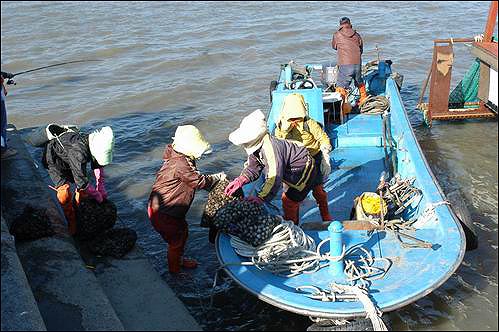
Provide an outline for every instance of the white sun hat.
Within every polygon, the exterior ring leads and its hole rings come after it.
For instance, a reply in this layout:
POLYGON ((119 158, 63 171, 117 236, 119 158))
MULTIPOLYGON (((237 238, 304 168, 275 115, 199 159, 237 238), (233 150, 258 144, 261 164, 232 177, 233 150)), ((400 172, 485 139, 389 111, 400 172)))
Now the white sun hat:
POLYGON ((258 109, 253 112, 245 117, 241 122, 239 128, 232 132, 229 136, 229 141, 238 146, 243 146, 248 154, 250 154, 257 150, 261 145, 262 139, 267 132, 267 128, 265 118, 265 116, 261 110, 258 109))
POLYGON ((100 166, 105 166, 112 162, 114 145, 114 135, 111 127, 107 126, 92 132, 89 136, 89 145, 90 151, 93 156, 100 166))
POLYGON ((185 125, 181 126, 178 126, 176 130, 172 145, 174 150, 188 156, 196 159, 200 158, 203 154, 207 154, 212 152, 210 144, 206 140, 200 131, 195 126, 191 125, 185 125))

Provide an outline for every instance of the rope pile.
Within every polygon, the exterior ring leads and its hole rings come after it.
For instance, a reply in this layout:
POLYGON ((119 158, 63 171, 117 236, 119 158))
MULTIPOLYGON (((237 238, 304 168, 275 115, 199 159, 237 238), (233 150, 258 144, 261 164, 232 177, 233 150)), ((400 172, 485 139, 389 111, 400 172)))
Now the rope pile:
POLYGON ((340 259, 343 257, 335 257, 333 258, 320 255, 320 249, 325 240, 316 248, 314 240, 310 236, 306 235, 302 229, 289 221, 282 221, 282 223, 274 228, 269 239, 259 246, 255 247, 243 241, 239 237, 231 236, 231 244, 238 255, 251 259, 253 265, 260 269, 285 277, 291 277, 303 273, 314 273, 324 266, 320 266, 320 260, 329 259, 340 259))
POLYGON ((422 197, 422 193, 420 189, 414 186, 415 176, 404 180, 397 174, 386 183, 383 179, 378 186, 378 191, 381 191, 382 196, 388 205, 388 210, 395 215, 399 215, 412 203, 421 199, 422 197))
POLYGON ((382 313, 370 299, 368 290, 371 281, 383 278, 391 266, 391 261, 385 258, 375 258, 366 249, 361 246, 354 246, 345 253, 344 261, 345 265, 344 272, 350 285, 339 284, 334 282, 329 285, 329 289, 321 289, 316 286, 305 285, 296 288, 297 291, 304 292, 311 289, 314 292, 304 294, 309 298, 326 302, 349 301, 360 301, 363 305, 369 319, 371 320, 374 331, 386 331, 387 329, 381 318, 382 313), (377 266, 377 262, 383 262, 385 265, 381 267, 377 266))
POLYGON ((383 114, 385 111, 388 112, 390 108, 390 103, 388 99, 386 97, 382 96, 368 96, 368 97, 364 103, 360 106, 360 113, 363 114, 383 114))

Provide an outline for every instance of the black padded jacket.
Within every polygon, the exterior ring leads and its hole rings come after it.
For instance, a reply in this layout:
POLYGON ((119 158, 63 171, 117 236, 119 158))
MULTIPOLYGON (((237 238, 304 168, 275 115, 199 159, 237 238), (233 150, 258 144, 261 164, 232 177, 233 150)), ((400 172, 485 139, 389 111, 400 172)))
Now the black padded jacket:
POLYGON ((87 163, 91 162, 91 168, 95 169, 100 167, 93 158, 90 151, 88 141, 88 136, 77 132, 67 132, 55 139, 51 140, 46 144, 42 159, 42 163, 47 170, 56 187, 63 185, 68 182, 75 183, 78 189, 86 189, 89 183, 87 172, 87 163))

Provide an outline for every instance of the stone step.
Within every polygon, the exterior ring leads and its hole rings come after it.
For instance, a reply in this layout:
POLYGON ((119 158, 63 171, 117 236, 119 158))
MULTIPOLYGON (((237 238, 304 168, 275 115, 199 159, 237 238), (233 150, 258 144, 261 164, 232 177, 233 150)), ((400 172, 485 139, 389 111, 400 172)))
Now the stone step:
POLYGON ((29 331, 47 331, 23 269, 18 257, 13 236, 9 232, 2 214, 1 219, 1 331, 8 331, 20 330, 29 331))
POLYGON ((200 327, 175 294, 154 268, 141 250, 137 246, 122 259, 115 259, 104 257, 84 257, 87 263, 95 266, 94 272, 117 314, 126 330, 157 331, 161 330, 178 331, 202 331, 200 327))

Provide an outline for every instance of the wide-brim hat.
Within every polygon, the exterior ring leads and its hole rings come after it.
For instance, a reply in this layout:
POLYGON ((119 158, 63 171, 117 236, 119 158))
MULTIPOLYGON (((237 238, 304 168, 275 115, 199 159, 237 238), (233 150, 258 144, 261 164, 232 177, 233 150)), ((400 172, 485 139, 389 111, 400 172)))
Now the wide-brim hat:
POLYGON ((261 110, 258 109, 253 112, 245 117, 241 122, 239 127, 229 135, 229 141, 238 146, 251 145, 257 144, 260 139, 267 133, 267 128, 265 118, 265 116, 261 110))
POLYGON ((207 154, 212 152, 211 145, 207 141, 199 130, 199 129, 192 125, 185 125, 181 126, 178 126, 176 130, 172 145, 173 149, 176 151, 196 159, 200 158, 203 154, 207 154))
POLYGON ((97 161, 100 166, 106 166, 112 162, 114 146, 114 134, 111 127, 107 126, 95 131, 91 132, 88 138, 90 151, 95 160, 97 161))

